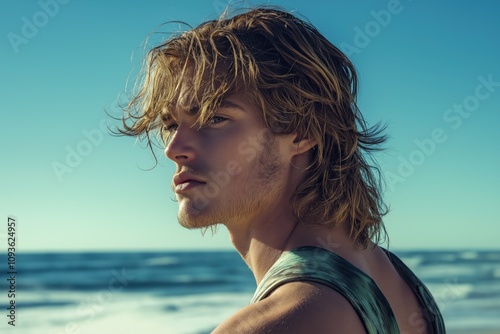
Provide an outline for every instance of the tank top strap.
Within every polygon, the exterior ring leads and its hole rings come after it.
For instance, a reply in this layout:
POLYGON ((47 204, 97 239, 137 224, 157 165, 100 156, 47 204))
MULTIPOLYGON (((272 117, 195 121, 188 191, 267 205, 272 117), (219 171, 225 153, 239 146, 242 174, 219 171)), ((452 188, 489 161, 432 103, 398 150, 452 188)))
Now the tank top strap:
POLYGON ((400 275, 406 282, 414 292, 423 308, 424 315, 431 325, 430 333, 442 334, 446 333, 444 321, 442 315, 436 302, 431 293, 424 284, 413 272, 410 268, 406 266, 400 258, 391 252, 383 248, 382 249, 385 253, 400 275))
POLYGON ((346 260, 334 253, 319 247, 307 246, 284 252, 278 260, 268 271, 258 286, 250 303, 254 303, 264 299, 280 286, 287 283, 300 281, 307 282, 314 282, 326 285, 339 293, 350 302, 363 323, 368 334, 382 333, 387 334, 393 334, 400 333, 396 319, 387 300, 373 280, 359 269, 346 260))

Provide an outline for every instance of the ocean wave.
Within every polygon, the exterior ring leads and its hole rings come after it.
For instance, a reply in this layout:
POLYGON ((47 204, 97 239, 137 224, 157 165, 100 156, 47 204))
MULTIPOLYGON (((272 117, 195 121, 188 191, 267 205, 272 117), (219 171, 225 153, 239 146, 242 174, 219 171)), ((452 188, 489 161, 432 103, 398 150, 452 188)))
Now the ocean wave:
POLYGON ((179 259, 175 257, 170 256, 167 256, 163 257, 157 257, 146 259, 145 264, 145 265, 150 266, 167 266, 176 265, 181 263, 179 259))

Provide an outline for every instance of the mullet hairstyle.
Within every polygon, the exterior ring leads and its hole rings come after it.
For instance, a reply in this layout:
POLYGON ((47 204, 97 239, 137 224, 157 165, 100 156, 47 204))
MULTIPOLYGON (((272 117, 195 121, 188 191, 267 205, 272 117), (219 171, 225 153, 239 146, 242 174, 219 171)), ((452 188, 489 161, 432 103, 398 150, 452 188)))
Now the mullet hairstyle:
POLYGON ((181 99, 183 105, 196 106, 197 124, 200 128, 209 123, 224 98, 233 93, 242 92, 248 95, 260 111, 259 117, 274 135, 297 133, 299 137, 312 139, 318 144, 310 151, 311 163, 307 169, 304 181, 298 186, 291 198, 293 213, 298 221, 308 225, 333 227, 343 225, 357 246, 365 249, 371 240, 377 243, 388 238, 381 218, 389 211, 382 199, 380 171, 372 155, 387 138, 382 132, 386 129, 378 123, 372 127, 368 127, 356 104, 358 79, 355 68, 348 58, 309 23, 281 9, 265 7, 258 7, 247 12, 228 18, 224 14, 220 19, 208 21, 191 30, 171 36, 168 40, 150 50, 132 98, 124 108, 123 127, 118 130, 120 134, 144 138, 152 151, 152 135, 156 133, 166 146, 171 134, 163 125, 163 121, 171 119, 172 110, 178 106, 181 89, 185 90, 181 99))

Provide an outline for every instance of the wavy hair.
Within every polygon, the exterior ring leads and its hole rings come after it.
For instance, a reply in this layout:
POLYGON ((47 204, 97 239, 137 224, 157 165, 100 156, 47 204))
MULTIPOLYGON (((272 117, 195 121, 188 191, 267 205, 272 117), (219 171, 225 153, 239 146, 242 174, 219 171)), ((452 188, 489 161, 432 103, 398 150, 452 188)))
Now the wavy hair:
POLYGON ((138 86, 124 111, 122 128, 118 129, 121 134, 145 138, 150 148, 155 132, 166 144, 171 134, 162 125, 162 117, 168 117, 170 108, 175 107, 182 85, 188 85, 190 102, 198 107, 197 124, 201 127, 210 121, 223 99, 232 93, 245 91, 260 111, 259 117, 274 135, 296 133, 302 138, 314 140, 317 144, 311 151, 311 163, 306 172, 306 177, 291 197, 293 213, 299 222, 313 225, 334 227, 344 224, 352 240, 360 247, 366 248, 370 240, 376 243, 387 237, 382 218, 388 210, 382 199, 380 171, 372 155, 387 138, 383 133, 386 128, 378 124, 369 128, 356 104, 358 80, 355 68, 348 58, 309 23, 281 9, 265 7, 259 7, 228 18, 224 16, 219 19, 205 22, 193 29, 170 36, 168 40, 149 51, 138 86))

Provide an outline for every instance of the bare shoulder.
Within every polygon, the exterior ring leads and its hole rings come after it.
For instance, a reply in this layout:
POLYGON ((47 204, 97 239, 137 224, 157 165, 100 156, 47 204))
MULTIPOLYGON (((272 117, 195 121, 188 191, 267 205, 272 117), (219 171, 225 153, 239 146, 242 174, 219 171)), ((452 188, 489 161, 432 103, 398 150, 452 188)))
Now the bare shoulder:
POLYGON ((366 333, 363 325, 357 314, 349 302, 341 295, 332 289, 320 284, 305 282, 292 282, 284 285, 277 289, 267 298, 262 301, 245 307, 224 322, 211 333, 214 334, 227 334, 231 333, 252 334, 304 334, 315 333, 319 334, 344 333, 366 333))

